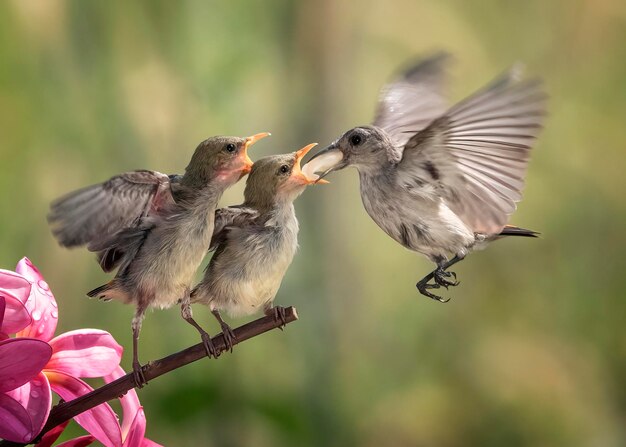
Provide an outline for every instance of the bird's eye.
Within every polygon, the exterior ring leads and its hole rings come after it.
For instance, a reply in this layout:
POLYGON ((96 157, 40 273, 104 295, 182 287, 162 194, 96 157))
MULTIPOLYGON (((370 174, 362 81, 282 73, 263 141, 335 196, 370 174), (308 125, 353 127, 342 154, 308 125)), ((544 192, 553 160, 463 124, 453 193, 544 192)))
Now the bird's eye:
POLYGON ((350 142, 353 146, 357 146, 361 144, 362 142, 362 138, 359 134, 355 134, 350 137, 350 142))
POLYGON ((290 171, 290 167, 287 165, 283 165, 279 168, 279 172, 282 174, 285 174, 289 172, 290 171))
POLYGON ((236 148, 236 146, 232 143, 230 143, 226 145, 225 150, 230 153, 234 152, 236 148))

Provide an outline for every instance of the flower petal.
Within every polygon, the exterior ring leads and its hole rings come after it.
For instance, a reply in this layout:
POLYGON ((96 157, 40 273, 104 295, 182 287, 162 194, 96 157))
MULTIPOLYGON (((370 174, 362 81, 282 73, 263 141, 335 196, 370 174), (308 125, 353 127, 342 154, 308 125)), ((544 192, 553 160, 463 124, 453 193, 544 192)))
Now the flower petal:
POLYGON ((57 445, 56 447, 85 447, 90 445, 97 439, 90 435, 86 435, 84 436, 72 439, 57 445))
POLYGON ((46 368, 64 372, 75 377, 101 377, 111 373, 119 365, 122 355, 123 349, 108 332, 94 329, 82 329, 65 333, 49 341, 54 352, 46 368))
MULTIPOLYGON (((119 398, 122 406, 122 411, 123 411, 121 428, 122 432, 122 439, 126 438, 137 413, 140 410, 141 406, 135 389, 131 389, 123 396, 119 398)), ((105 382, 109 383, 125 375, 125 372, 119 365, 112 373, 104 377, 105 382)))
POLYGON ((33 339, 16 338, 14 339, 8 339, 0 342, 0 392, 5 392, 21 386, 28 382, 40 373, 50 358, 52 353, 52 348, 45 342, 33 339))
POLYGON ((14 296, 24 304, 30 295, 31 287, 31 283, 25 278, 21 274, 11 271, 0 269, 0 293, 7 292, 14 296))
MULTIPOLYGON (((114 412, 108 404, 104 403, 79 415, 74 418, 83 428, 93 435, 96 439, 107 447, 112 446, 118 447, 122 445, 120 426, 114 412)), ((91 387, 81 380, 59 371, 46 370, 46 374, 53 390, 67 402, 94 390, 91 387)))
POLYGON ((48 431, 43 435, 41 439, 36 445, 36 447, 51 447, 53 444, 63 432, 71 420, 68 420, 48 431))
POLYGON ((28 299, 24 303, 32 318, 32 323, 27 327, 18 333, 18 337, 31 337, 46 341, 51 340, 57 327, 58 313, 57 304, 51 291, 48 285, 43 279, 41 274, 28 258, 23 258, 18 264, 15 271, 20 274, 29 281, 32 285, 28 299))
POLYGON ((144 439, 146 426, 146 420, 144 412, 142 407, 140 407, 137 412, 133 420, 129 431, 124 440, 123 447, 141 447, 142 440, 144 439))
POLYGON ((7 334, 15 333, 28 326, 32 322, 31 317, 23 303, 18 299, 6 291, 4 292, 0 292, 0 300, 4 302, 4 310, 3 317, 0 321, 0 332, 7 334))
POLYGON ((30 417, 25 409, 16 400, 5 394, 0 393, 0 438, 20 443, 30 441, 34 436, 30 417))
POLYGON ((37 435, 41 430, 46 422, 51 409, 51 394, 50 385, 43 371, 34 379, 20 387, 5 393, 20 403, 26 410, 30 416, 32 425, 33 436, 37 435))

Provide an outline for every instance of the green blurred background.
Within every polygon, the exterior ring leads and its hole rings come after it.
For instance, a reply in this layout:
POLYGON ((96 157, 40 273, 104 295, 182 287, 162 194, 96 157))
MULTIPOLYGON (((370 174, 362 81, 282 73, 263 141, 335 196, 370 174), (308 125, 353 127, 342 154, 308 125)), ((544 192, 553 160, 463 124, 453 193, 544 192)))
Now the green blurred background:
MULTIPOLYGON (((271 130, 273 136, 252 148, 251 157, 293 151, 314 140, 324 145, 348 128, 371 120, 379 87, 399 65, 420 54, 446 48, 456 56, 450 88, 451 97, 458 100, 519 59, 525 62, 530 73, 544 77, 551 97, 549 119, 534 152, 524 198, 512 222, 542 232, 541 240, 505 240, 471 256, 456 269, 462 284, 446 294, 454 299, 445 306, 418 295, 413 284, 433 267, 425 259, 401 248, 374 225, 361 206, 355 170, 332 175, 332 185, 307 189, 296 205, 301 224, 300 250, 284 281, 276 303, 297 306, 301 321, 241 345, 218 361, 201 361, 152 382, 139 393, 147 415, 149 437, 167 446, 626 446, 626 279, 625 268, 626 5, 622 0, 502 1, 359 1, 355 0, 215 2, 12 1, 0 2, 0 267, 11 268, 24 254, 38 265, 55 292, 61 312, 59 332, 84 327, 106 328, 128 349, 122 364, 129 369, 131 307, 86 299, 85 292, 107 280, 87 251, 58 248, 46 225, 47 204, 59 195, 126 170, 148 168, 170 173, 182 172, 197 143, 214 134, 246 135, 271 130)), ((199 341, 175 308, 148 314, 140 340, 142 360, 158 358, 199 341)), ((225 194, 224 205, 241 202, 242 183, 225 194)), ((198 319, 215 332, 218 328, 205 309, 196 308, 198 319)))

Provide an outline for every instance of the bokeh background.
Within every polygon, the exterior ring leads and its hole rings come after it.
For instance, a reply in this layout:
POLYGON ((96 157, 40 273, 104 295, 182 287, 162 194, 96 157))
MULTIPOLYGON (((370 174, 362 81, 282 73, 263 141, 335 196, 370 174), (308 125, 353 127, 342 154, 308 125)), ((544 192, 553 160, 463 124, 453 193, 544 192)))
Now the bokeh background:
MULTIPOLYGON (((43 271, 60 304, 60 332, 83 327, 107 328, 128 350, 122 364, 129 369, 131 307, 86 299, 85 292, 107 280, 87 251, 58 248, 46 225, 47 204, 59 195, 126 170, 145 168, 181 173, 198 141, 215 134, 247 135, 268 130, 274 135, 252 148, 252 157, 295 150, 310 142, 327 143, 348 128, 371 120, 378 89, 398 66, 418 55, 445 48, 456 56, 450 84, 450 99, 458 100, 516 61, 524 61, 530 73, 544 78, 551 96, 549 119, 534 152, 524 197, 512 221, 543 233, 540 240, 508 239, 470 257, 456 269, 462 284, 448 293, 452 302, 442 305, 418 295, 413 284, 433 267, 425 259, 401 248, 374 225, 361 206, 355 170, 332 175, 332 184, 308 189, 295 205, 301 222, 300 250, 284 281, 276 303, 297 306, 301 319, 283 332, 276 331, 244 344, 218 361, 201 361, 152 382, 139 393, 147 415, 149 437, 167 446, 626 446, 626 226, 625 173, 626 115, 626 4, 620 0, 438 1, 276 0, 241 2, 193 1, 126 2, 14 0, 0 3, 0 267, 11 268, 25 254, 43 271)), ((176 308, 148 314, 141 337, 142 360, 155 359, 199 341, 176 308)), ((224 205, 241 202, 242 183, 224 195, 224 205)), ((197 318, 214 332, 218 329, 206 310, 197 308, 197 318)), ((75 423, 67 435, 81 433, 75 423)))

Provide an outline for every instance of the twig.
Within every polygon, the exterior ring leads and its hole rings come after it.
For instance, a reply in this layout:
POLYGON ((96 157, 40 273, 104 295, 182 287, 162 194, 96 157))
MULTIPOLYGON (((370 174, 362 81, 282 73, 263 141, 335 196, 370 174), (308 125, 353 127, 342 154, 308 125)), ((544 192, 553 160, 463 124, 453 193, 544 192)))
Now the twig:
MULTIPOLYGON (((19 447, 36 443, 47 432, 62 423, 96 406, 113 399, 120 397, 136 386, 132 372, 93 391, 71 401, 60 403, 51 410, 48 420, 39 435, 30 443, 26 444, 7 441, 0 441, 0 447, 19 447)), ((143 368, 145 379, 149 381, 183 366, 206 357, 206 351, 203 344, 200 343, 161 359, 149 362, 143 368)), ((234 329, 236 339, 233 344, 237 344, 284 325, 282 321, 278 321, 272 316, 266 316, 234 329)), ((226 352, 227 348, 222 332, 211 339, 218 353, 226 352)), ((295 307, 287 307, 285 311, 285 325, 298 319, 295 307)))

